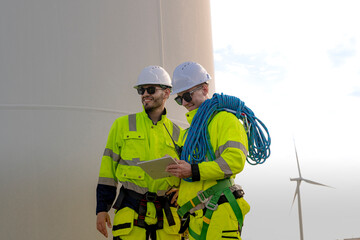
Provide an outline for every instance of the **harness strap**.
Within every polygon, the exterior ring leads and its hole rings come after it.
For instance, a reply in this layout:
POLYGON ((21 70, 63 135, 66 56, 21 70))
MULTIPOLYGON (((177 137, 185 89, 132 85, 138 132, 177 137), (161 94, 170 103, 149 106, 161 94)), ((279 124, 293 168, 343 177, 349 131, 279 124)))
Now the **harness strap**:
POLYGON ((229 187, 232 186, 232 181, 229 179, 222 179, 224 180, 219 180, 217 184, 204 191, 198 192, 197 196, 185 204, 178 210, 178 214, 182 217, 193 208, 201 203, 205 203, 205 210, 203 218, 203 226, 200 235, 196 234, 190 227, 189 230, 189 234, 194 238, 200 240, 205 240, 210 223, 213 212, 217 210, 219 204, 226 202, 230 202, 229 203, 237 219, 239 226, 240 233, 243 223, 243 217, 242 212, 236 200, 236 198, 242 197, 243 193, 242 190, 240 193, 236 193, 236 197, 234 196, 235 192, 233 194, 229 187), (211 197, 210 201, 209 199, 210 195, 211 197), (224 196, 221 195, 224 194, 224 196))
POLYGON ((206 235, 209 227, 212 215, 215 210, 217 210, 218 205, 218 201, 221 195, 222 191, 219 191, 213 195, 211 199, 211 200, 206 203, 206 211, 204 216, 203 217, 203 226, 201 231, 200 240, 204 240, 206 239, 206 235))
MULTIPOLYGON (((145 219, 147 211, 147 202, 153 202, 155 206, 157 219, 157 229, 163 229, 163 218, 162 205, 159 200, 159 196, 158 198, 155 193, 151 193, 149 192, 145 194, 144 194, 142 199, 140 200, 138 216, 138 220, 137 223, 139 227, 141 227, 145 228, 145 219)), ((169 209, 168 209, 169 211, 171 210, 169 209)))
POLYGON ((181 234, 182 234, 188 229, 190 220, 190 212, 187 212, 184 217, 181 218, 181 224, 180 229, 178 233, 181 234))
MULTIPOLYGON (((143 228, 146 230, 146 236, 145 240, 146 239, 156 240, 156 231, 158 228, 157 229, 157 224, 152 225, 148 225, 146 222, 143 228)), ((142 227, 138 225, 138 220, 134 219, 133 225, 135 226, 142 227)))
POLYGON ((170 201, 166 198, 164 198, 164 201, 160 203, 163 207, 165 215, 168 221, 169 226, 171 226, 175 225, 175 222, 174 217, 171 211, 170 206, 170 201))
POLYGON ((200 239, 200 235, 199 235, 190 228, 187 230, 189 230, 189 234, 195 239, 200 239))
POLYGON ((232 180, 228 179, 217 180, 217 184, 209 188, 204 191, 200 191, 196 194, 198 195, 192 199, 179 208, 178 211, 179 216, 182 217, 184 216, 186 212, 198 205, 198 204, 207 202, 209 197, 215 194, 216 192, 221 191, 226 188, 228 188, 233 185, 232 180))
MULTIPOLYGON (((119 210, 125 207, 129 207, 138 213, 138 218, 135 226, 141 227, 147 229, 147 226, 152 226, 151 229, 155 227, 152 225, 147 225, 145 221, 147 210, 147 202, 153 202, 155 206, 157 219, 156 229, 163 229, 164 224, 163 222, 164 218, 164 214, 162 210, 164 208, 165 215, 168 221, 169 226, 175 225, 174 217, 170 208, 171 206, 169 198, 164 196, 158 197, 156 193, 148 192, 144 194, 140 194, 134 191, 125 188, 121 188, 118 198, 122 201, 116 201, 114 208, 119 210)), ((115 228, 123 228, 130 227, 129 224, 124 224, 122 226, 118 225, 112 227, 115 228)))
POLYGON ((243 224, 243 215, 241 209, 238 204, 235 197, 231 192, 230 189, 226 189, 224 192, 224 194, 227 200, 228 200, 231 207, 238 221, 239 227, 240 232, 241 232, 243 224))
POLYGON ((144 228, 145 226, 145 218, 147 210, 147 200, 143 198, 143 199, 140 200, 138 216, 138 220, 137 222, 138 226, 144 228))
MULTIPOLYGON (((190 215, 196 215, 193 213, 187 212, 181 219, 181 227, 179 231, 180 234, 184 233, 188 228, 189 230, 189 234, 192 230, 189 227, 190 215)), ((244 194, 243 190, 241 189, 239 189, 233 192, 232 193, 235 199, 242 198, 244 194)), ((225 195, 221 195, 221 196, 218 201, 217 204, 220 205, 224 203, 229 202, 226 197, 225 195)), ((203 215, 205 215, 206 209, 207 208, 203 208, 203 215)), ((193 238, 198 239, 200 238, 200 235, 195 235, 198 236, 193 238)), ((193 235, 192 233, 191 235, 193 235)))
POLYGON ((155 204, 157 218, 158 220, 157 225, 157 229, 163 229, 163 213, 161 205, 159 201, 157 200, 155 201, 154 202, 154 206, 155 204))

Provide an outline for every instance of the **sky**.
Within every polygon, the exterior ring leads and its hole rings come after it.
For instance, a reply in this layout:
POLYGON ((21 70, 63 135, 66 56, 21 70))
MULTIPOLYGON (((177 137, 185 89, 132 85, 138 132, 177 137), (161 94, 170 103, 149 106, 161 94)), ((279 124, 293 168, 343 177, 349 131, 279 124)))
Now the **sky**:
POLYGON ((333 240, 360 237, 360 158, 359 154, 360 114, 360 20, 358 1, 354 0, 271 1, 261 0, 246 1, 242 0, 211 0, 212 27, 214 54, 216 91, 239 97, 268 128, 271 138, 271 155, 264 164, 253 166, 248 163, 235 180, 245 189, 245 198, 252 207, 245 220, 242 236, 243 240, 292 240, 300 239, 298 217, 297 200, 293 203, 296 185, 290 178, 298 177, 298 173, 295 151, 296 146, 302 177, 334 188, 328 188, 303 182, 300 186, 304 233, 304 240, 333 240))

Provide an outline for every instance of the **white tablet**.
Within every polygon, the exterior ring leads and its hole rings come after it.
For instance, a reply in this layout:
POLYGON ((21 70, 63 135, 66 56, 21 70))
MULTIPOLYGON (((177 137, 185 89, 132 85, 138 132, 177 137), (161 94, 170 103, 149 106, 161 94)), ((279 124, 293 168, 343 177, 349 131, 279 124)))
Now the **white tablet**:
POLYGON ((171 164, 178 164, 175 160, 175 159, 170 156, 165 156, 165 157, 157 159, 146 161, 142 161, 137 163, 137 166, 141 167, 148 175, 154 179, 156 179, 173 176, 169 173, 165 171, 166 167, 171 164))

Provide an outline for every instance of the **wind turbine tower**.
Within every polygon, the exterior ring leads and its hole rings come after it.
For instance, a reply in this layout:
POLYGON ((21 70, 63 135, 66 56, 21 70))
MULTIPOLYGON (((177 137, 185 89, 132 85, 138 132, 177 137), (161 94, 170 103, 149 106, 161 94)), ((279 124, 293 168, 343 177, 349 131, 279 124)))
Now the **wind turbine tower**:
POLYGON ((327 187, 331 187, 320 183, 319 183, 303 178, 301 174, 299 162, 296 148, 295 143, 294 141, 294 143, 295 151, 298 169, 299 175, 299 177, 295 178, 290 178, 290 181, 296 181, 297 183, 295 194, 293 199, 292 206, 293 206, 296 196, 298 200, 298 208, 299 220, 300 236, 300 240, 304 240, 303 232, 302 215, 301 201, 300 194, 300 185, 302 181, 304 181, 311 184, 323 186, 327 187))

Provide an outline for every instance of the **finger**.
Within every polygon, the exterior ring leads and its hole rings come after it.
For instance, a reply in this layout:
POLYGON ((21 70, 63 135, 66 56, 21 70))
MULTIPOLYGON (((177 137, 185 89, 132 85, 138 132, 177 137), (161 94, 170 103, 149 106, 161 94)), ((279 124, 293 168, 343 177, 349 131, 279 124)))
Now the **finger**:
POLYGON ((179 159, 176 160, 178 164, 180 164, 186 161, 182 160, 177 160, 179 159))
POLYGON ((97 230, 101 232, 103 227, 102 226, 102 222, 98 221, 96 223, 97 230))
POLYGON ((170 164, 165 168, 168 169, 177 169, 178 167, 178 165, 176 164, 170 164))
POLYGON ((110 229, 112 227, 110 218, 108 216, 107 221, 107 225, 110 229))
POLYGON ((106 237, 107 237, 107 231, 105 225, 105 223, 98 223, 97 226, 98 231, 101 233, 106 237))
POLYGON ((178 190, 174 195, 171 200, 171 204, 175 203, 178 197, 178 190))
POLYGON ((168 195, 174 192, 178 191, 178 189, 174 188, 172 188, 166 192, 166 195, 168 195))
POLYGON ((178 172, 180 172, 176 169, 168 169, 167 172, 172 174, 173 175, 174 175, 178 172))

